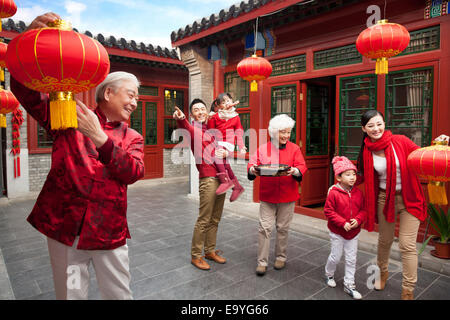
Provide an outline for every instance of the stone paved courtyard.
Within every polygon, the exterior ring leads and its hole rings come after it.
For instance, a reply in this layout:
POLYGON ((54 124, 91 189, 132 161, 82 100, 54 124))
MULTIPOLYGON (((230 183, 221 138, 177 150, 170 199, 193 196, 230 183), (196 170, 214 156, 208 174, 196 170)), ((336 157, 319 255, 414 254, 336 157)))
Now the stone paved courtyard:
MULTIPOLYGON (((198 211, 198 204, 195 198, 187 195, 189 186, 187 181, 162 181, 151 184, 130 186, 128 218, 132 239, 128 241, 131 273, 131 287, 135 299, 157 299, 218 300, 228 299, 313 300, 330 300, 351 299, 343 290, 344 264, 340 262, 336 275, 338 286, 333 289, 327 287, 323 279, 324 267, 329 251, 329 241, 291 230, 289 238, 288 261, 285 269, 278 271, 273 269, 274 260, 272 247, 268 271, 264 277, 255 276, 257 243, 257 221, 241 215, 227 211, 228 197, 226 201, 222 220, 219 226, 218 247, 229 261, 222 266, 211 262, 211 271, 198 270, 190 264, 190 242, 198 211)), ((4 201, 0 206, 0 299, 55 299, 50 263, 45 238, 25 221, 36 200, 30 199, 4 201)), ((370 290, 366 286, 368 266, 374 263, 375 255, 360 250, 358 254, 356 280, 358 289, 366 300, 386 300, 399 299, 401 290, 401 267, 398 262, 392 261, 390 277, 386 289, 382 292, 370 290)), ((450 277, 434 272, 419 268, 417 287, 414 298, 421 300, 450 299, 450 277)), ((89 300, 101 299, 96 283, 94 270, 91 265, 91 285, 89 291, 89 300)))

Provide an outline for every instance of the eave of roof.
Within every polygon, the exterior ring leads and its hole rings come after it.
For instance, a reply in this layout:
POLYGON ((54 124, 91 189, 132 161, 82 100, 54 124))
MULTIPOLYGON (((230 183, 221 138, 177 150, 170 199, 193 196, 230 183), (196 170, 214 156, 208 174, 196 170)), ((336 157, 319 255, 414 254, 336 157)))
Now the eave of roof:
POLYGON ((218 15, 212 14, 209 19, 206 18, 196 21, 192 24, 178 30, 171 33, 172 47, 178 47, 202 38, 257 18, 257 17, 286 8, 297 3, 306 2, 310 0, 246 0, 248 1, 243 1, 238 5, 236 4, 231 6, 227 11, 221 10, 218 15))
MULTIPOLYGON (((135 61, 139 60, 154 61, 154 65, 169 64, 174 64, 184 69, 184 63, 179 58, 175 49, 170 50, 167 48, 163 48, 159 46, 155 47, 151 44, 146 45, 142 42, 138 44, 133 40, 128 41, 123 38, 117 39, 112 36, 105 38, 101 33, 94 37, 90 31, 86 31, 84 34, 99 41, 106 49, 109 55, 114 56, 121 56, 131 58, 127 61, 135 61)), ((19 33, 24 32, 27 26, 22 20, 17 22, 12 19, 9 19, 1 23, 3 31, 0 33, 5 37, 11 39, 19 33)), ((78 31, 75 28, 74 31, 78 31)))

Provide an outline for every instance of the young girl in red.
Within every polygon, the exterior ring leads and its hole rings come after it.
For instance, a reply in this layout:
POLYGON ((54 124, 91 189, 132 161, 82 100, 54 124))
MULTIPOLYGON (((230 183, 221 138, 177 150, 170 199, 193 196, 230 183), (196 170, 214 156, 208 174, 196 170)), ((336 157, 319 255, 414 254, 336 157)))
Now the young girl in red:
MULTIPOLYGON (((244 131, 239 116, 234 107, 239 103, 239 101, 233 102, 230 93, 222 93, 213 101, 211 110, 218 110, 208 121, 207 124, 207 129, 217 129, 221 134, 222 139, 216 142, 218 146, 223 148, 230 152, 234 152, 235 139, 236 139, 240 154, 246 154, 246 149, 243 140, 243 135, 244 131)), ((219 171, 217 176, 221 184, 215 193, 220 194, 225 192, 232 187, 233 191, 230 197, 230 202, 234 201, 243 193, 244 189, 240 184, 237 178, 234 174, 229 163, 224 159, 215 162, 216 167, 219 171)))

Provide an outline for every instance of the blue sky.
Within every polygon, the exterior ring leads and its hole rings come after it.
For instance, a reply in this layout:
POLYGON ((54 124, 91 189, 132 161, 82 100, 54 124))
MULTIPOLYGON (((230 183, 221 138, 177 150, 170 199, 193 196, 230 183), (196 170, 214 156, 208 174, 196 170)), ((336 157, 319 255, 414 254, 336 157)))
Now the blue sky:
POLYGON ((37 16, 49 11, 57 13, 64 19, 71 21, 73 26, 81 32, 88 30, 95 35, 101 33, 106 37, 112 35, 117 38, 123 38, 154 45, 158 45, 171 49, 170 34, 175 31, 204 17, 208 17, 213 13, 218 13, 222 9, 227 9, 233 4, 239 2, 238 0, 15 0, 18 9, 12 20, 21 20, 28 24, 37 16))

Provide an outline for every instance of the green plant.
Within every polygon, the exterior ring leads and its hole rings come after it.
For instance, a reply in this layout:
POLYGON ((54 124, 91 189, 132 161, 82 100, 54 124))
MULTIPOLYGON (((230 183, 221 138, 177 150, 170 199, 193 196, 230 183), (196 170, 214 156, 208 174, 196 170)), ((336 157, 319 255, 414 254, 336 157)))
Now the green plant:
MULTIPOLYGON (((441 207, 436 208, 436 206, 430 203, 428 206, 428 213, 430 217, 430 222, 433 227, 439 235, 441 243, 447 243, 450 238, 450 207, 448 208, 447 215, 441 207)), ((419 252, 419 256, 423 252, 425 248, 428 243, 435 235, 430 235, 423 244, 419 252)))

